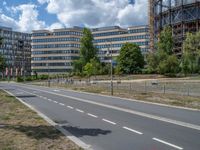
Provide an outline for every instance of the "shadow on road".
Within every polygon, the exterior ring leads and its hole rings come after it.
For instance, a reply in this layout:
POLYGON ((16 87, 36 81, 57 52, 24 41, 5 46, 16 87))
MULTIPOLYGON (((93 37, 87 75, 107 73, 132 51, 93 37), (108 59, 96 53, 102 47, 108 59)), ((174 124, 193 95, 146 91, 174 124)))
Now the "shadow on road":
POLYGON ((62 126, 65 130, 69 132, 73 135, 77 137, 90 136, 97 136, 101 134, 102 135, 106 135, 111 133, 111 131, 109 130, 96 129, 92 128, 91 129, 89 128, 83 128, 68 126, 62 126))
POLYGON ((2 125, 1 129, 2 128, 6 130, 14 130, 18 132, 24 133, 27 136, 38 140, 46 138, 49 139, 56 139, 62 136, 63 136, 63 134, 52 126, 30 126, 14 125, 2 125))

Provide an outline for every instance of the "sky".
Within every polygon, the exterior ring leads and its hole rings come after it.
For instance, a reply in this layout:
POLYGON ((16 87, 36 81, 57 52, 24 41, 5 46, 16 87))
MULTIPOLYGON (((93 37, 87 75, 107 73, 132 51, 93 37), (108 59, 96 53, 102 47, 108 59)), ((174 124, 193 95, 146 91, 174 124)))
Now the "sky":
POLYGON ((24 32, 31 32, 32 30, 47 29, 49 30, 67 27, 79 26, 92 28, 110 26, 118 26, 125 27, 137 25, 142 25, 147 24, 148 19, 147 16, 147 9, 148 0, 85 0, 0 0, 0 26, 4 26, 13 28, 13 30, 24 32))

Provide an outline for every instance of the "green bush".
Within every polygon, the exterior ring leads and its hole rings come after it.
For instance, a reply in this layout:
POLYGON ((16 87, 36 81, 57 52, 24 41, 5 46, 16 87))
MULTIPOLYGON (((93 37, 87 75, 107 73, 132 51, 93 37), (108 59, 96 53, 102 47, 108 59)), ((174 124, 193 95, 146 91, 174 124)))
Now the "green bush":
POLYGON ((41 75, 37 78, 43 80, 47 80, 48 79, 48 75, 41 75))
POLYGON ((16 81, 17 79, 17 82, 23 82, 24 81, 22 77, 17 77, 16 81))
POLYGON ((25 81, 32 81, 33 80, 31 76, 29 76, 25 78, 25 81))

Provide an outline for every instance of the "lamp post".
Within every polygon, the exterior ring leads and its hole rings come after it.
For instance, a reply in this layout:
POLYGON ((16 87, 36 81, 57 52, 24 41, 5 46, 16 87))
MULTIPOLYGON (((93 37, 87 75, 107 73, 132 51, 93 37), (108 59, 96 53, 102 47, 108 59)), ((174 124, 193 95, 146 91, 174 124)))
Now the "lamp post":
POLYGON ((110 53, 110 60, 111 58, 110 62, 111 60, 110 65, 110 78, 111 76, 110 83, 111 91, 111 95, 113 95, 113 64, 112 60, 113 62, 112 57, 112 48, 111 50, 112 42, 111 41, 107 41, 111 43, 109 45, 111 46, 108 46, 108 56, 110 53))
POLYGON ((48 67, 48 87, 50 87, 50 83, 49 70, 49 62, 47 63, 48 67))

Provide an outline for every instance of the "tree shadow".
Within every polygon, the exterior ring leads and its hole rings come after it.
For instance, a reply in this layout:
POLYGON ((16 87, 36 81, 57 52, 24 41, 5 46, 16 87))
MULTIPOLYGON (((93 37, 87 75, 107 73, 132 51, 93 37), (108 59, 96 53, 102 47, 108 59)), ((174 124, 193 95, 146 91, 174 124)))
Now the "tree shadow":
MULTIPOLYGON (((37 96, 34 95, 21 95, 15 97, 21 98, 32 98, 37 96)), ((16 96, 6 95, 6 97, 12 98, 16 98, 14 97, 16 96)))
POLYGON ((26 134, 26 136, 33 138, 38 140, 46 138, 49 139, 57 139, 62 136, 64 135, 58 130, 55 127, 51 126, 31 126, 15 125, 4 125, 2 128, 6 130, 13 130, 26 134))
POLYGON ((91 128, 83 128, 68 126, 62 126, 64 129, 73 135, 77 137, 90 136, 106 135, 111 133, 111 132, 110 130, 106 130, 91 128))

